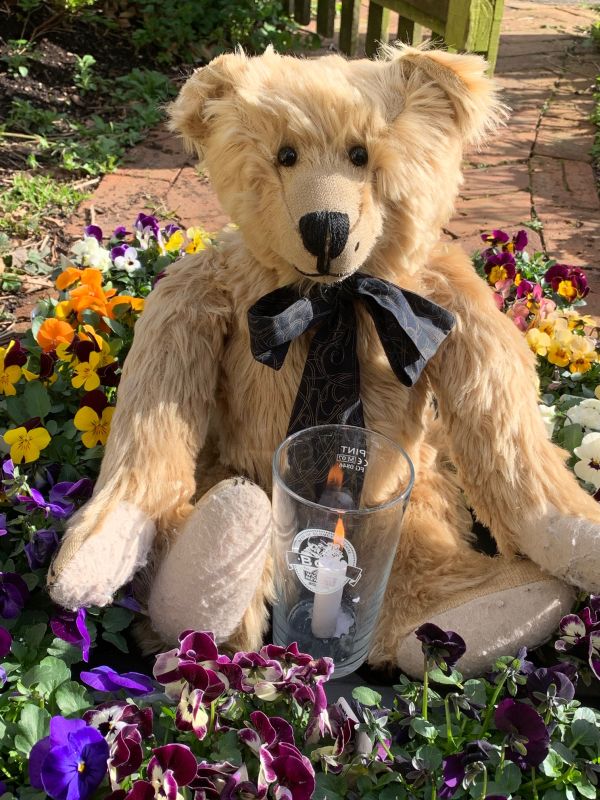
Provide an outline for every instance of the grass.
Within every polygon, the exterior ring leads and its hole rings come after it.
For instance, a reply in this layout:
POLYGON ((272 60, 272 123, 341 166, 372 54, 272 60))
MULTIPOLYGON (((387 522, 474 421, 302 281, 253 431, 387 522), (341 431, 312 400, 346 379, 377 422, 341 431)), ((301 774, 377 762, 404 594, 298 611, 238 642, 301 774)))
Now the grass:
POLYGON ((0 229, 18 237, 25 238, 38 232, 45 216, 58 213, 65 214, 72 212, 87 195, 75 188, 72 184, 59 181, 51 177, 42 175, 34 176, 17 173, 12 177, 10 186, 0 192, 0 229))

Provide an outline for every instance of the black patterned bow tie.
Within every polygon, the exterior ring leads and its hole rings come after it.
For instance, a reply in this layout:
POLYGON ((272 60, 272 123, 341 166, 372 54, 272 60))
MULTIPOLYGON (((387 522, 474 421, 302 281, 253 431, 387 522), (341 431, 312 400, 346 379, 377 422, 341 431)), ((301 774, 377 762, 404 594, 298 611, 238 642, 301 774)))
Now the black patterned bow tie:
POLYGON ((454 317, 450 312, 419 295, 402 289, 387 281, 356 272, 342 282, 330 285, 315 285, 307 295, 303 295, 297 286, 282 287, 264 296, 249 309, 248 316, 252 354, 257 361, 277 370, 282 367, 291 341, 313 327, 318 326, 310 346, 290 420, 288 434, 311 426, 332 423, 365 426, 360 395, 360 375, 357 349, 356 316, 353 301, 361 299, 372 317, 392 370, 403 385, 412 386, 453 327, 454 317))

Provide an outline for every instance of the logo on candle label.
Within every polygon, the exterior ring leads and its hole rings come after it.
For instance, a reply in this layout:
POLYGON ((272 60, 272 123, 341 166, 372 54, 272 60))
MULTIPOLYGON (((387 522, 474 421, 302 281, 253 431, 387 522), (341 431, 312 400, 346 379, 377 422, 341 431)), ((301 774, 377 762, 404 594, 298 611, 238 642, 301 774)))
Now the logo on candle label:
POLYGON ((291 550, 286 553, 288 569, 294 570, 301 583, 311 592, 316 592, 320 558, 327 561, 328 580, 325 585, 322 580, 318 594, 328 594, 337 591, 347 583, 353 586, 360 580, 362 570, 356 566, 357 558, 355 549, 346 537, 341 548, 333 544, 334 533, 323 529, 305 529, 297 534, 293 541, 291 550), (331 570, 331 559, 339 560, 340 570, 331 570))

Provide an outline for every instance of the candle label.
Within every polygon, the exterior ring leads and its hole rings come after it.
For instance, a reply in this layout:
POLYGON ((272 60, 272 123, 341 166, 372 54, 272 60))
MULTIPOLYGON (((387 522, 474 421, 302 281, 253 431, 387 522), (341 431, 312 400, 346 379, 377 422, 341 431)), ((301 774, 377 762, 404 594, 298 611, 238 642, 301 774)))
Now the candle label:
POLYGON ((336 592, 348 582, 353 587, 360 579, 362 571, 357 565, 356 551, 352 544, 345 537, 342 547, 333 544, 334 532, 311 528, 299 532, 295 537, 292 544, 292 548, 286 555, 288 569, 294 570, 301 583, 310 591, 314 593, 316 589, 319 563, 320 558, 338 558, 347 564, 345 574, 342 570, 337 578, 330 581, 326 592, 319 591, 319 594, 336 592))

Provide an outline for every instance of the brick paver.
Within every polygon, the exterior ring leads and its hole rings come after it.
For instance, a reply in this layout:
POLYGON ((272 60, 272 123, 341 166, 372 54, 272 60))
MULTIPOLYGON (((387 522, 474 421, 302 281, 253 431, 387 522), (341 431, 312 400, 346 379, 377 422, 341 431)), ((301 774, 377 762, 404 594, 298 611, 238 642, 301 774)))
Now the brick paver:
MULTIPOLYGON (((595 16, 593 11, 569 3, 564 5, 507 0, 496 75, 503 101, 512 109, 508 124, 497 131, 482 150, 467 153, 464 183, 455 214, 444 233, 447 238, 460 240, 469 253, 480 245, 480 233, 491 228, 534 224, 529 236, 532 245, 563 261, 588 268, 593 289, 589 310, 600 314, 600 206, 590 156, 595 131, 588 118, 593 108, 592 89, 596 75, 600 74, 600 54, 592 46, 586 33, 595 16)), ((185 225, 200 224, 209 230, 216 230, 228 221, 207 181, 193 166, 193 160, 182 152, 174 137, 163 130, 152 131, 143 145, 131 151, 124 167, 104 178, 92 198, 82 205, 68 226, 69 233, 78 234, 93 208, 96 221, 106 228, 129 221, 137 210, 157 211, 162 215, 177 215, 185 225)))

